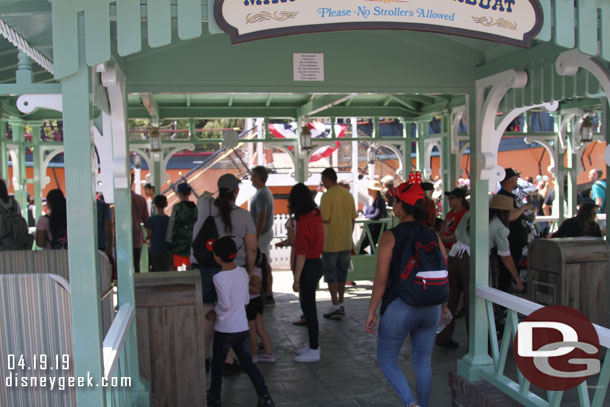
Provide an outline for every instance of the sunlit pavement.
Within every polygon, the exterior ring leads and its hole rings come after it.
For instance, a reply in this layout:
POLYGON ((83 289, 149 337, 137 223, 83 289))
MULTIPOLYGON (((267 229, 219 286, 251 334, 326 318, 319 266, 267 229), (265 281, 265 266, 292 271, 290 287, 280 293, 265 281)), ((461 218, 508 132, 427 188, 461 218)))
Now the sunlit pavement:
MULTIPOLYGON (((318 363, 300 364, 293 361, 297 349, 307 342, 307 327, 292 324, 301 314, 297 294, 292 292, 292 273, 288 271, 274 271, 275 307, 266 307, 264 313, 265 326, 272 339, 278 361, 274 363, 257 363, 263 374, 273 398, 278 406, 401 406, 400 402, 380 371, 376 359, 376 336, 369 334, 364 328, 372 286, 371 282, 358 282, 356 287, 347 286, 345 304, 346 316, 342 321, 328 320, 321 315, 330 308, 330 296, 325 283, 321 283, 317 295, 318 316, 320 324, 320 340, 322 360, 318 363)), ((432 358, 433 384, 431 406, 451 406, 451 398, 448 376, 449 370, 456 368, 456 361, 466 353, 466 332, 463 319, 457 320, 455 339, 461 346, 452 350, 435 347, 432 358)), ((256 395, 254 389, 246 375, 242 373, 237 376, 225 377, 223 381, 223 406, 256 406, 256 395)), ((407 341, 401 353, 400 364, 415 393, 415 374, 410 361, 410 342, 407 341)))

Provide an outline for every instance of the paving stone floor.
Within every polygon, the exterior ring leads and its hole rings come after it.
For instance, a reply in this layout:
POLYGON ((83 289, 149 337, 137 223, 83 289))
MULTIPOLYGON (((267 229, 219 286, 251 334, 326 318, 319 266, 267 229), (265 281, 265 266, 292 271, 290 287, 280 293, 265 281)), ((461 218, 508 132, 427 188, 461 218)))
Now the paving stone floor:
MULTIPOLYGON (((278 360, 276 363, 258 363, 277 406, 301 407, 318 406, 346 407, 353 406, 388 407, 401 405, 393 390, 386 381, 376 362, 376 336, 369 334, 364 327, 372 286, 372 282, 358 282, 357 287, 347 287, 345 306, 347 316, 341 321, 327 320, 321 316, 330 307, 330 296, 325 284, 321 282, 317 297, 322 358, 319 363, 300 364, 293 361, 295 351, 307 341, 307 331, 305 327, 295 326, 291 323, 301 315, 297 295, 291 291, 292 273, 279 271, 274 273, 274 286, 276 306, 265 308, 264 319, 266 328, 271 337, 278 360)), ((451 406, 451 397, 448 382, 448 371, 456 368, 456 361, 466 353, 465 341, 466 333, 463 319, 458 319, 455 338, 460 344, 460 348, 452 350, 435 347, 432 358, 433 384, 431 406, 451 406)), ((237 376, 223 378, 223 407, 256 406, 256 394, 245 373, 237 376)), ((401 353, 401 366, 414 390, 415 376, 410 361, 410 344, 408 340, 401 353)))

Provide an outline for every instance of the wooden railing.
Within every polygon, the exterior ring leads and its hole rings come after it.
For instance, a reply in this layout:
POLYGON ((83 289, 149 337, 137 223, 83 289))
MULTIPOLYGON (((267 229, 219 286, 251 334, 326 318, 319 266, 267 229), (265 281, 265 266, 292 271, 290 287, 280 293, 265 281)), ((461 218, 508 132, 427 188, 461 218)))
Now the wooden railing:
MULTIPOLYGON (((564 392, 556 391, 546 391, 546 399, 531 391, 531 383, 518 371, 517 382, 506 375, 506 364, 509 353, 509 345, 514 342, 518 325, 518 314, 526 316, 543 307, 542 305, 520 298, 487 286, 478 286, 476 292, 477 296, 485 299, 489 332, 491 355, 493 363, 492 369, 481 369, 479 373, 482 378, 527 407, 560 407, 564 392), (504 331, 499 342, 496 332, 493 304, 497 304, 508 309, 504 331)), ((588 381, 584 381, 577 389, 581 407, 602 407, 610 379, 610 354, 606 353, 592 400, 590 399, 588 381)), ((600 346, 606 349, 610 348, 610 329, 594 325, 600 340, 600 346)))
POLYGON ((106 405, 109 407, 132 407, 130 383, 125 382, 126 380, 130 382, 131 378, 127 376, 128 368, 127 364, 128 360, 125 342, 134 321, 135 309, 133 305, 128 303, 121 306, 103 342, 104 381, 109 386, 105 387, 106 397, 106 405))

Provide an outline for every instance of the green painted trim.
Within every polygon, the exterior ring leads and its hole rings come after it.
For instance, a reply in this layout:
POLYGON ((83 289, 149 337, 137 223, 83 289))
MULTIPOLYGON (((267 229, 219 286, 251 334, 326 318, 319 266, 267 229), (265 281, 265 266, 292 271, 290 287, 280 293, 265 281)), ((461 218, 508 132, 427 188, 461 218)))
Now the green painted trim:
MULTIPOLYGON (((72 215, 68 217, 69 254, 72 318, 74 345, 74 363, 76 376, 85 376, 89 373, 98 380, 103 376, 101 317, 99 295, 99 268, 97 252, 97 226, 94 193, 94 175, 91 170, 91 154, 93 142, 89 135, 92 117, 91 96, 91 69, 86 66, 83 51, 81 55, 78 72, 62 80, 62 94, 63 104, 66 172, 73 174, 66 178, 67 211, 72 215)), ((102 387, 76 389, 78 406, 106 407, 106 394, 102 387)))
MULTIPOLYGON (((468 380, 479 380, 482 374, 493 367, 493 362, 488 353, 488 327, 485 300, 475 295, 477 285, 489 286, 489 245, 487 237, 489 233, 488 199, 489 181, 476 179, 479 169, 477 160, 471 160, 471 194, 470 227, 471 232, 470 273, 470 290, 471 294, 470 321, 480 321, 480 323, 470 324, 469 331, 469 353, 458 362, 458 373, 468 380)), ((476 114, 477 110, 476 95, 472 94, 469 98, 470 143, 471 152, 480 152, 480 138, 476 114)))
POLYGON ((8 153, 7 149, 6 128, 6 120, 0 120, 0 178, 8 182, 8 153))
POLYGON ((0 95, 10 95, 33 94, 61 94, 61 85, 58 83, 42 83, 40 84, 0 84, 0 95))

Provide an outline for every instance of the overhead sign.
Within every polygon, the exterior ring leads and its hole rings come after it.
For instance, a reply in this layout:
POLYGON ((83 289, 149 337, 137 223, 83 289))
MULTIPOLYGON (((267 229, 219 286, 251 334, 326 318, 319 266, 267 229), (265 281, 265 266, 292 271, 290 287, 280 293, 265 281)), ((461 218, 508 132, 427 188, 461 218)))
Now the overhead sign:
POLYGON ((382 29, 418 30, 466 36, 525 47, 529 46, 532 38, 536 37, 542 26, 543 12, 538 0, 216 0, 214 13, 217 24, 231 36, 233 43, 245 42, 259 39, 305 33, 345 30, 382 29))

